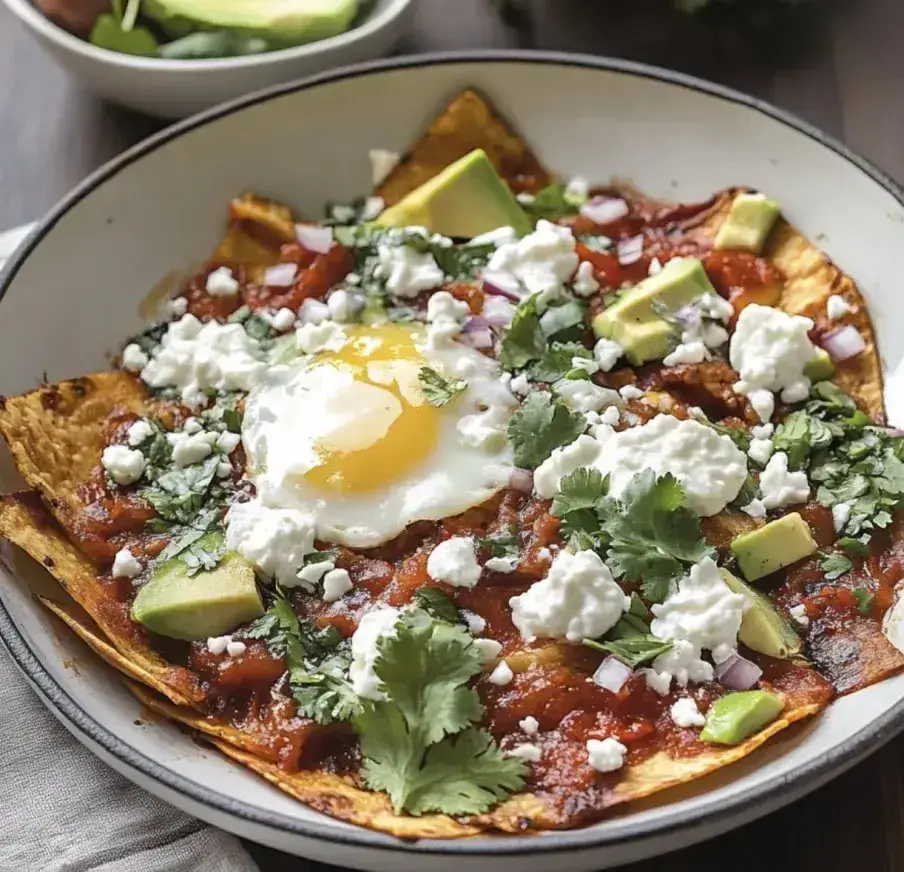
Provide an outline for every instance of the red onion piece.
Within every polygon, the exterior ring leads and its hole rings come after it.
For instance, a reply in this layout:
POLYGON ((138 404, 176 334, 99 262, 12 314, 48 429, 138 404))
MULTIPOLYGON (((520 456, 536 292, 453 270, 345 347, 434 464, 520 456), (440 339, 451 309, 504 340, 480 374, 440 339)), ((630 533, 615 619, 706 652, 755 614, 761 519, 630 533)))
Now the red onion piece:
POLYGON ((630 265, 640 260, 643 255, 644 238, 642 234, 625 239, 619 240, 617 244, 617 251, 619 263, 623 265, 630 265))
POLYGON ((715 666, 715 678, 724 686, 734 690, 747 690, 756 685, 763 673, 757 665, 743 657, 733 650, 724 660, 715 666))
POLYGON ((303 247, 310 251, 321 254, 325 254, 329 252, 333 243, 333 229, 330 227, 322 227, 314 225, 295 224, 297 240, 303 247))
POLYGON ((866 343, 858 330, 853 325, 847 325, 823 336, 821 344, 833 361, 840 362, 853 358, 862 353, 866 348, 866 343))
POLYGON ((606 224, 617 220, 628 214, 629 208, 624 199, 601 196, 596 196, 580 208, 580 214, 597 224, 606 224))
POLYGON ((501 327, 503 328, 511 326, 514 310, 507 312, 500 312, 488 315, 489 316, 482 316, 489 326, 494 327, 501 327))
POLYGON ((530 470, 515 468, 511 475, 509 486, 514 490, 529 494, 533 492, 533 474, 530 470))
POLYGON ((624 685, 633 674, 633 670, 628 666, 610 654, 600 665, 592 677, 593 683, 615 694, 619 693, 624 685))
POLYGON ((467 332, 463 333, 459 341, 463 344, 478 350, 492 348, 494 344, 493 333, 487 328, 472 332, 467 332))
POLYGON ((482 316, 470 316, 465 322, 463 326, 463 332, 466 334, 471 334, 489 330, 491 326, 490 321, 482 316))
POLYGON ((484 273, 482 280, 482 288, 485 293, 491 295, 504 297, 515 302, 520 302, 519 285, 517 278, 509 274, 503 273, 484 273))
POLYGON ((281 264, 277 264, 266 269, 263 284, 267 286, 276 287, 288 287, 292 285, 297 275, 298 269, 297 264, 286 263, 281 264))

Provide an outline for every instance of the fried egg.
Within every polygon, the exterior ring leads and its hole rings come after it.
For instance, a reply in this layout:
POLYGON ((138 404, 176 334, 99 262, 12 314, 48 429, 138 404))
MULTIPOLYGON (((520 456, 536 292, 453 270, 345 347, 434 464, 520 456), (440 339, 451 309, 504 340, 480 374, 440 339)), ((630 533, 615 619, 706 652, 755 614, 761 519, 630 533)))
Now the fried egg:
POLYGON ((500 379, 498 364, 477 351, 453 341, 436 348, 419 325, 386 324, 350 327, 334 332, 322 350, 267 371, 246 399, 242 436, 247 458, 247 477, 256 485, 258 500, 268 508, 301 510, 313 519, 318 539, 357 548, 373 547, 394 538, 415 521, 442 519, 483 503, 507 484, 513 471, 513 453, 506 436, 506 425, 518 402, 500 379), (468 386, 440 408, 429 404, 419 383, 421 368, 429 367, 445 378, 463 380, 468 386))

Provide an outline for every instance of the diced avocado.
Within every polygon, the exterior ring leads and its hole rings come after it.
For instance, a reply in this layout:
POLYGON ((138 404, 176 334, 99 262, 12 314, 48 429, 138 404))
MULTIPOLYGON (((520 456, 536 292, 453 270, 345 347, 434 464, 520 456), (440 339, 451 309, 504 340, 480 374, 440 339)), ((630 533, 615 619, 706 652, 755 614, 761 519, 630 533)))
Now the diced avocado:
MULTIPOLYGON (((265 610, 258 592, 252 565, 235 552, 229 552, 213 570, 199 572, 193 576, 188 573, 186 563, 178 556, 162 564, 148 582, 141 588, 132 605, 131 614, 133 619, 160 635, 191 641, 221 635, 263 614, 265 610)), ((198 546, 213 552, 222 545, 222 537, 214 532, 199 540, 198 546)))
POLYGON ((780 213, 780 205, 761 194, 742 193, 735 197, 728 216, 716 235, 714 247, 718 249, 738 250, 759 254, 780 213))
POLYGON ((815 382, 831 379, 835 373, 834 365, 832 360, 826 350, 819 348, 815 357, 804 367, 804 374, 810 381, 815 382))
POLYGON ((784 701, 780 696, 760 690, 754 690, 728 694, 715 701, 707 712, 704 727, 700 734, 701 741, 729 745, 735 745, 754 734, 777 717, 784 707, 784 701))
POLYGON ((792 564, 816 552, 818 546, 808 525, 798 513, 790 513, 753 531, 740 535, 731 542, 731 549, 745 578, 749 581, 754 581, 792 564))
POLYGON ((410 193, 395 205, 385 210, 376 221, 383 226, 422 226, 433 232, 456 238, 472 238, 500 227, 511 226, 519 236, 532 231, 532 223, 482 149, 476 149, 457 161, 410 193))
POLYGON ((348 30, 358 12, 359 0, 244 0, 144 0, 141 8, 142 14, 155 21, 171 35, 180 36, 196 30, 226 30, 264 40, 269 47, 284 47, 297 45, 338 35, 348 30))
POLYGON ((619 300, 598 314, 592 322, 596 337, 612 339, 622 346, 629 361, 636 366, 668 355, 676 339, 676 328, 663 317, 661 313, 672 313, 704 294, 716 294, 699 258, 684 257, 672 259, 655 275, 648 277, 623 294, 619 300))
POLYGON ((738 637, 740 641, 750 649, 778 659, 789 659, 800 654, 802 646, 801 639, 788 622, 775 608, 767 598, 726 570, 720 568, 720 573, 728 586, 733 592, 743 595, 748 601, 749 605, 744 613, 738 637))

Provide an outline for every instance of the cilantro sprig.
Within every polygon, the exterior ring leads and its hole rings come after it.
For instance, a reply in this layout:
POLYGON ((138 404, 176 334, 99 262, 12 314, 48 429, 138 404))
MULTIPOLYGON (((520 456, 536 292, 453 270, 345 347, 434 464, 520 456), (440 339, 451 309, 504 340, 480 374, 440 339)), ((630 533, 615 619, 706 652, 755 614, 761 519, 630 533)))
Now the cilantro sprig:
POLYGON ((540 324, 537 296, 531 296, 519 304, 510 327, 502 340, 499 355, 500 365, 507 370, 518 370, 530 363, 543 357, 547 349, 547 341, 540 324))
POLYGON ((508 425, 508 436, 514 451, 515 464, 519 467, 534 469, 544 462, 554 450, 573 441, 585 431, 586 423, 583 416, 571 410, 563 403, 544 392, 530 393, 521 406, 512 416, 508 425))
POLYGON ((434 407, 441 407, 446 405, 467 388, 467 382, 460 380, 448 380, 435 370, 429 367, 425 366, 419 370, 418 377, 419 386, 428 404, 434 407))
POLYGON ((591 351, 581 344, 577 342, 562 343, 554 342, 546 349, 541 357, 530 364, 525 371, 531 381, 550 384, 565 378, 590 378, 587 370, 575 370, 573 363, 574 359, 593 360, 593 355, 591 351))
POLYGON ((604 653, 610 654, 630 667, 635 668, 651 662, 661 655, 671 650, 673 646, 672 641, 664 641, 656 638, 651 635, 639 635, 608 641, 601 641, 590 639, 582 640, 584 645, 604 653))
POLYGON ((352 720, 359 737, 364 763, 360 774, 370 789, 387 792, 396 811, 417 815, 432 812, 458 815, 479 814, 523 786, 526 769, 520 760, 505 757, 488 732, 475 726, 484 712, 477 693, 467 683, 482 670, 482 657, 466 630, 415 610, 405 614, 397 625, 395 634, 381 638, 375 670, 388 701, 370 703, 352 720))
POLYGON ((524 209, 536 220, 541 218, 552 221, 578 213, 579 207, 586 198, 577 198, 569 195, 565 186, 560 183, 554 183, 538 191, 533 199, 522 204, 524 209))

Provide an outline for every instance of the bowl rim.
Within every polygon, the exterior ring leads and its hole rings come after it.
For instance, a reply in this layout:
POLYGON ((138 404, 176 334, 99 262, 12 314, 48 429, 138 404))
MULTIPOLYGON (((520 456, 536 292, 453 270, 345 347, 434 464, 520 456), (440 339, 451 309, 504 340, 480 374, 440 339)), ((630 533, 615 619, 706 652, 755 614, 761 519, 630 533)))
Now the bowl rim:
MULTIPOLYGON (((488 838, 407 842, 358 826, 325 831, 322 825, 277 812, 265 811, 207 788, 159 764, 98 723, 43 666, 0 599, 0 638, 15 662, 52 710, 74 733, 81 734, 123 764, 193 802, 248 823, 326 843, 387 853, 401 852, 413 855, 456 855, 510 857, 529 852, 551 855, 642 843, 651 838, 674 838, 705 825, 714 833, 721 832, 746 811, 748 821, 793 802, 866 757, 904 729, 904 699, 820 758, 777 774, 765 783, 747 789, 729 802, 715 800, 710 793, 695 798, 693 807, 652 822, 638 822, 632 814, 608 820, 604 829, 593 827, 528 835, 510 835, 488 838)), ((811 124, 767 102, 713 82, 663 68, 627 60, 562 52, 513 49, 424 53, 356 64, 257 91, 176 123, 123 152, 93 173, 54 206, 0 271, 0 302, 26 261, 56 224, 93 190, 125 168, 182 135, 224 117, 284 95, 382 72, 461 64, 539 64, 610 72, 677 86, 760 112, 836 153, 885 190, 904 207, 904 190, 883 170, 811 124)))
POLYGON ((69 32, 45 16, 34 4, 34 0, 1 0, 26 27, 34 30, 64 49, 88 59, 136 71, 164 71, 168 73, 193 72, 211 72, 277 65, 281 62, 299 58, 311 58, 324 55, 364 40, 390 26, 408 10, 414 0, 388 0, 383 9, 372 9, 361 23, 340 34, 300 45, 254 55, 206 59, 173 59, 136 56, 99 47, 69 32))

